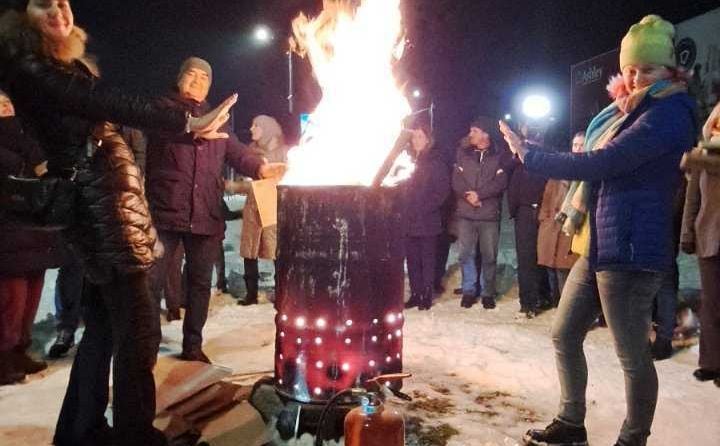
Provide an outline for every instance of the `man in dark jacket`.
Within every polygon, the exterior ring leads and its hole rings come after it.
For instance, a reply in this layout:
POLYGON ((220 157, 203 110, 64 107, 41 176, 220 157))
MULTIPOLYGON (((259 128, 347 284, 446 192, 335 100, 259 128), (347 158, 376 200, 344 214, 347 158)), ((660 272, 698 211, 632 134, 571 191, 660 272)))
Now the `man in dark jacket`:
POLYGON ((457 160, 453 170, 452 186, 456 201, 456 215, 458 222, 459 258, 462 269, 462 282, 463 296, 461 302, 461 307, 470 308, 476 301, 476 285, 478 273, 475 261, 476 252, 479 248, 482 259, 481 274, 481 299, 485 309, 495 308, 497 260, 500 224, 502 195, 508 185, 508 177, 504 167, 509 156, 495 127, 494 120, 486 117, 479 117, 471 124, 468 136, 469 147, 460 148, 457 155, 457 160))
MULTIPOLYGON (((550 289, 546 270, 538 265, 537 254, 537 245, 539 226, 538 216, 547 179, 537 174, 528 172, 525 166, 516 158, 508 170, 512 170, 508 191, 508 202, 510 217, 514 220, 516 249, 518 267, 517 271, 519 298, 521 307, 519 314, 523 317, 534 318, 537 312, 550 306, 550 289)), ((521 129, 525 139, 542 147, 543 136, 541 131, 525 124, 521 129)))
MULTIPOLYGON (((210 141, 196 138, 191 134, 177 135, 149 133, 146 174, 148 196, 154 221, 166 253, 173 253, 181 242, 185 248, 187 273, 187 291, 186 312, 183 327, 183 346, 182 359, 210 362, 202 350, 202 330, 207 318, 210 294, 212 270, 217 253, 217 247, 224 236, 225 226, 221 204, 224 185, 222 175, 223 167, 226 162, 243 175, 258 178, 269 176, 272 165, 246 151, 235 135, 230 134, 229 138, 210 141)), ((198 117, 210 109, 206 100, 212 80, 212 70, 208 62, 192 56, 183 63, 177 82, 177 90, 164 98, 167 104, 198 117)), ((153 273, 154 288, 158 289, 167 273, 168 263, 165 259, 158 263, 153 273)))

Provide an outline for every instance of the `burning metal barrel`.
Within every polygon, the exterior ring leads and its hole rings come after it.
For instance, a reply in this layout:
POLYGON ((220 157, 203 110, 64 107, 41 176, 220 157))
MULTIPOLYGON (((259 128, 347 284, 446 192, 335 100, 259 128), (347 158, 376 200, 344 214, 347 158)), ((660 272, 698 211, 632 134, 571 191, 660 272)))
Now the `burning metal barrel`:
POLYGON ((278 214, 278 283, 276 289, 276 328, 275 367, 276 389, 281 393, 299 402, 321 402, 329 399, 340 390, 362 384, 376 375, 402 372, 403 306, 404 269, 400 234, 399 191, 395 189, 346 186, 312 187, 280 186, 278 214))

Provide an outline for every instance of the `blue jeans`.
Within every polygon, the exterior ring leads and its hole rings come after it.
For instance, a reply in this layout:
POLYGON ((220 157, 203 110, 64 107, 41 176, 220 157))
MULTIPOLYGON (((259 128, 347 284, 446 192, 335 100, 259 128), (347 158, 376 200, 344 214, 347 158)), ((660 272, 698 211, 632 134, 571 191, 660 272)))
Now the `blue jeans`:
POLYGON ((495 298, 496 292, 496 274, 500 225, 499 221, 476 221, 463 218, 458 218, 459 261, 462 269, 462 283, 463 295, 470 296, 475 296, 477 292, 476 286, 478 275, 477 267, 475 261, 476 249, 479 249, 482 258, 481 275, 481 297, 490 297, 495 298))
POLYGON ((561 389, 561 400, 558 418, 567 423, 580 426, 584 424, 586 409, 587 366, 583 345, 587 333, 599 315, 603 312, 614 341, 615 349, 625 376, 625 386, 627 413, 619 438, 631 444, 644 444, 650 432, 657 400, 658 381, 651 354, 648 336, 651 325, 653 301, 663 279, 664 273, 643 271, 592 271, 586 258, 580 258, 572 268, 562 295, 552 330, 552 335, 561 389))

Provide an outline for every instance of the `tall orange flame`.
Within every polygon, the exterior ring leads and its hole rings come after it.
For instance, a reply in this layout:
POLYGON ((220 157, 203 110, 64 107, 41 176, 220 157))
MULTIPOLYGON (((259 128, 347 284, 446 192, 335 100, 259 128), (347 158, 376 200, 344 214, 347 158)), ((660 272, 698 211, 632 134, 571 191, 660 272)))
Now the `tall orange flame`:
POLYGON ((307 55, 323 94, 322 99, 313 113, 298 146, 289 152, 289 170, 282 183, 291 185, 370 185, 402 130, 402 121, 410 112, 410 107, 393 74, 393 66, 402 55, 404 46, 400 0, 362 0, 357 8, 348 0, 324 0, 322 13, 312 20, 301 13, 293 22, 292 48, 301 55, 307 55))

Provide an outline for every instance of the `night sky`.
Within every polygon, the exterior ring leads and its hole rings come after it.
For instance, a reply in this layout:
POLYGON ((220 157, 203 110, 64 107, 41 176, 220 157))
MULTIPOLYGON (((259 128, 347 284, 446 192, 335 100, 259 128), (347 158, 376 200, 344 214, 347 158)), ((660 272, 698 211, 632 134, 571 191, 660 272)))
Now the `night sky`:
MULTIPOLYGON (((720 6, 717 0, 541 0, 528 1, 508 0, 404 0, 405 25, 411 44, 399 69, 402 80, 425 91, 425 97, 413 103, 414 108, 426 107, 431 97, 437 108, 436 121, 440 143, 450 148, 466 132, 468 122, 477 114, 498 116, 515 111, 517 99, 527 87, 542 87, 553 97, 560 134, 568 134, 570 65, 617 47, 627 28, 646 14, 656 13, 676 23, 720 6)), ((126 0, 118 1, 72 0, 77 24, 85 28, 92 37, 90 51, 97 55, 105 78, 128 90, 154 95, 163 94, 174 82, 178 67, 186 56, 196 55, 209 59, 215 71, 211 100, 216 101, 236 90, 241 98, 235 109, 236 130, 241 139, 247 140, 249 122, 254 115, 264 113, 276 116, 293 136, 297 131, 297 116, 289 116, 287 109, 287 64, 285 54, 291 19, 301 11, 313 14, 321 6, 322 0, 126 0), (253 26, 263 22, 273 29, 276 38, 268 47, 257 47, 250 38, 253 26)), ((297 61, 297 111, 311 111, 317 93, 305 61, 297 61)))

